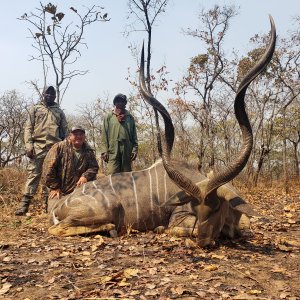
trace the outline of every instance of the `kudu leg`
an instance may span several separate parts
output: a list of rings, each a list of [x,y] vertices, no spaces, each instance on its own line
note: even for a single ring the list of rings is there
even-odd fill
[[[60,236],[71,236],[85,234],[95,232],[109,232],[112,237],[115,237],[116,235],[115,225],[113,224],[98,225],[92,226],[72,226],[69,224],[61,222],[55,225],[51,226],[48,230],[49,233],[53,235]]]
[[[241,230],[249,230],[250,228],[250,219],[244,214],[236,210],[229,207],[229,212],[222,230],[222,234],[230,238],[240,237],[242,235]]]
[[[169,224],[167,230],[166,228],[166,233],[167,233],[174,236],[181,237],[189,237],[193,236],[196,237],[197,235],[197,226],[196,228],[197,219],[194,213],[191,211],[190,206],[186,205],[182,206],[180,206],[175,209],[172,214],[170,218]]]

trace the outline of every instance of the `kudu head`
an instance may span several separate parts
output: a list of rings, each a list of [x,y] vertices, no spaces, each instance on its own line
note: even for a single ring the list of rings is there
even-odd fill
[[[168,175],[176,185],[180,187],[188,196],[181,198],[181,203],[175,203],[169,202],[170,205],[181,205],[191,201],[200,224],[204,222],[213,211],[217,210],[220,205],[219,200],[216,194],[217,189],[232,180],[242,171],[246,164],[251,153],[253,142],[253,138],[251,126],[245,108],[245,104],[244,100],[246,91],[249,85],[259,74],[263,72],[266,67],[269,63],[275,50],[276,36],[276,31],[274,21],[270,15],[271,31],[271,36],[270,41],[264,54],[251,70],[242,79],[237,91],[234,103],[234,112],[241,130],[242,136],[242,145],[238,157],[227,167],[222,171],[211,176],[213,177],[199,183],[193,183],[190,179],[185,177],[180,171],[174,168],[170,157],[174,139],[174,128],[171,117],[163,105],[156,99],[152,95],[148,90],[146,86],[144,74],[144,44],[141,55],[141,62],[139,78],[140,84],[140,91],[144,99],[156,110],[160,113],[163,119],[165,128],[164,135],[165,142],[162,144],[160,131],[158,124],[158,149],[163,161],[163,164]],[[198,232],[198,241],[201,246],[207,243],[199,241],[199,227]]]

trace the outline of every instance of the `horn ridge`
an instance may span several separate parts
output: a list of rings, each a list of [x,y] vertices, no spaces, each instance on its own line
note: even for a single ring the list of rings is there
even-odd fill
[[[144,42],[143,44],[141,54],[141,59],[139,77],[139,81],[140,91],[144,99],[160,113],[163,119],[165,128],[165,132],[164,136],[165,140],[164,147],[162,147],[161,138],[161,134],[158,126],[158,146],[159,152],[163,162],[164,167],[168,175],[175,184],[185,191],[190,195],[198,199],[201,195],[200,190],[190,179],[186,177],[173,167],[170,161],[170,157],[174,141],[174,128],[171,117],[168,112],[165,108],[148,90],[145,83],[144,68]]]
[[[251,153],[253,145],[253,137],[251,125],[247,114],[245,108],[245,104],[244,100],[247,89],[249,85],[258,75],[262,73],[272,59],[273,54],[275,50],[276,38],[276,30],[274,21],[271,15],[269,15],[271,26],[271,36],[270,41],[263,55],[257,63],[248,72],[244,77],[241,82],[238,88],[237,94],[235,98],[234,108],[235,114],[241,130],[242,134],[243,143],[241,148],[239,157],[229,166],[222,172],[214,176],[208,183],[205,194],[205,199],[209,194],[222,185],[230,181],[238,175],[245,166]]]

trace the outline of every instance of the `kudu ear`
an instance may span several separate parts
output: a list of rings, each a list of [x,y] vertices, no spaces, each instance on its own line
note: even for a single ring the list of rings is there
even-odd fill
[[[259,214],[255,211],[252,208],[252,206],[245,202],[242,198],[238,197],[232,198],[234,199],[229,200],[229,203],[232,209],[233,209],[240,212],[241,213],[247,215],[248,217],[259,216]]]
[[[164,206],[181,206],[190,202],[192,198],[190,195],[188,195],[185,191],[181,191],[172,196],[165,202]]]

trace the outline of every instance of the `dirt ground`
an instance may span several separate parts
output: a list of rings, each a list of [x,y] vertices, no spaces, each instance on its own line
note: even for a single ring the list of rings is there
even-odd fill
[[[287,198],[282,192],[282,188],[275,184],[273,188],[257,188],[243,194],[261,216],[252,219],[251,232],[247,232],[243,238],[234,241],[220,240],[212,250],[199,249],[193,239],[171,237],[164,234],[144,233],[131,233],[114,239],[96,234],[85,236],[62,238],[51,236],[47,233],[48,223],[47,216],[43,211],[42,203],[37,200],[31,208],[31,213],[25,217],[13,216],[18,201],[8,201],[5,195],[0,196],[0,207],[1,211],[0,224],[0,299],[173,299],[284,299],[295,300],[300,298],[300,182],[294,184]]]

